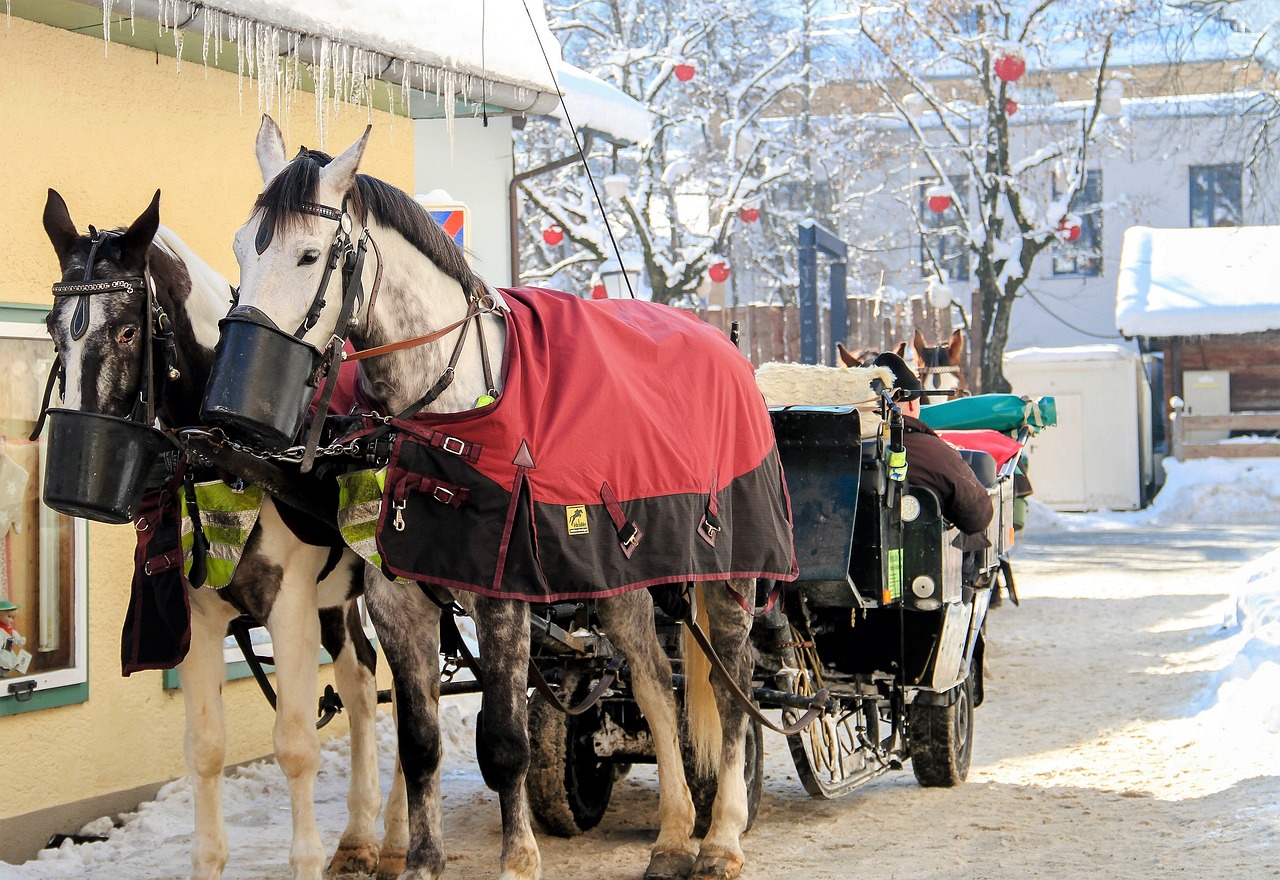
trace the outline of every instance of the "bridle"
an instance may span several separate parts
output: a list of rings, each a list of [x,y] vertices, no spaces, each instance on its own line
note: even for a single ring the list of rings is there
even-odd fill
[[[961,369],[958,365],[936,363],[941,357],[940,351],[936,349],[931,349],[927,359],[935,363],[923,363],[919,373],[919,377],[926,398],[930,396],[952,398],[969,396],[970,392],[963,387],[964,377]],[[956,388],[944,389],[937,387],[930,389],[928,383],[930,376],[937,377],[936,381],[940,381],[941,376],[955,375],[957,380]]]
[[[144,263],[143,275],[94,280],[93,273],[97,252],[106,241],[121,237],[121,233],[90,227],[90,246],[81,280],[77,282],[56,282],[51,287],[54,298],[74,296],[78,299],[69,325],[72,340],[80,340],[89,329],[92,297],[99,294],[112,293],[138,294],[142,297],[143,367],[144,377],[139,389],[139,396],[127,419],[150,426],[154,424],[156,409],[163,404],[168,383],[156,383],[157,367],[169,382],[182,376],[176,365],[176,344],[172,322],[156,297],[149,259]],[[43,429],[56,381],[61,395],[65,396],[65,365],[60,352],[50,369],[38,418],[30,439],[35,440]]]
[[[326,296],[334,272],[341,266],[343,301],[334,332],[324,349],[317,350],[316,376],[323,376],[324,383],[305,446],[302,469],[306,473],[314,459],[325,415],[337,384],[338,365],[343,361],[372,357],[435,341],[456,329],[462,329],[444,371],[423,396],[394,417],[407,419],[431,404],[451,385],[472,322],[476,323],[486,384],[491,396],[496,394],[481,317],[497,308],[492,297],[483,289],[467,291],[468,310],[462,319],[426,335],[354,353],[345,353],[342,348],[358,325],[357,313],[364,300],[363,271],[367,249],[371,246],[379,257],[378,272],[369,298],[370,312],[376,299],[382,271],[380,255],[366,223],[356,241],[352,237],[354,222],[348,208],[348,197],[339,209],[313,202],[302,202],[301,212],[334,221],[337,227],[324,270],[307,312],[292,336],[301,345],[306,333],[314,328],[327,303]],[[236,305],[228,316],[245,319],[277,329],[269,317],[254,307]],[[270,243],[271,234],[260,229],[255,245],[260,255]]]

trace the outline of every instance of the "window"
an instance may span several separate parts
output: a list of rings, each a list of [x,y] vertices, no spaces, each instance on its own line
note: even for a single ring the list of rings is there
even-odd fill
[[[1218,227],[1242,225],[1242,166],[1238,163],[1204,166],[1191,166],[1189,186],[1191,227]]]
[[[1087,171],[1084,182],[1071,201],[1069,211],[1081,219],[1081,233],[1075,241],[1067,242],[1059,240],[1054,247],[1053,275],[1101,276],[1102,272],[1102,172],[1098,170]],[[1059,195],[1055,185],[1055,198]]]
[[[941,213],[930,210],[928,192],[937,179],[918,182],[917,210],[923,232],[920,244],[920,262],[923,278],[940,274],[939,269],[945,272],[947,282],[966,281],[970,279],[969,250],[966,237],[959,224],[960,213],[968,203],[969,184],[967,178],[953,177],[950,182],[955,194],[949,207]]]
[[[0,715],[85,699],[87,656],[86,574],[84,557],[85,525],[45,507],[41,499],[46,460],[44,439],[30,440],[55,352],[41,322],[44,310],[2,307],[0,315],[0,477]]]

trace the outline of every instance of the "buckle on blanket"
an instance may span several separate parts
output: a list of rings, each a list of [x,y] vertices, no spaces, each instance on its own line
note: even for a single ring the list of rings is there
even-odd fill
[[[442,485],[438,484],[432,489],[432,497],[436,500],[449,505],[453,500],[456,493]]]
[[[466,443],[459,438],[448,436],[442,441],[441,448],[445,451],[460,456],[464,455],[466,448]]]

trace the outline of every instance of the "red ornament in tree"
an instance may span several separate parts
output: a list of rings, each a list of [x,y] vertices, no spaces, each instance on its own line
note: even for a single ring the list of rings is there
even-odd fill
[[[1026,73],[1026,63],[1023,58],[1015,54],[1005,54],[997,58],[993,65],[994,74],[1002,81],[1007,83],[1015,82]]]
[[[607,299],[607,291],[603,283],[595,283],[590,290],[591,298],[596,300]]]
[[[1005,112],[1007,116],[1013,116],[1019,108],[1018,104],[1014,99],[1010,98],[1005,101]]]
[[[673,69],[675,77],[682,82],[687,82],[693,79],[697,69],[693,65],[685,63],[675,64]]]
[[[727,280],[730,274],[730,269],[727,263],[723,262],[717,262],[710,265],[708,269],[708,276],[713,282],[722,283]]]
[[[757,222],[760,216],[760,209],[753,207],[745,207],[740,210],[739,215],[741,220],[746,223],[753,223]]]
[[[1068,214],[1062,218],[1058,226],[1058,234],[1060,239],[1068,243],[1076,241],[1080,236],[1082,232],[1082,227],[1080,218],[1072,214]]]
[[[545,243],[550,246],[554,246],[558,245],[563,241],[565,236],[562,228],[557,224],[552,224],[542,230],[542,236]]]
[[[943,194],[935,194],[928,197],[927,205],[932,212],[941,214],[947,210],[951,205],[951,199],[949,195]]]

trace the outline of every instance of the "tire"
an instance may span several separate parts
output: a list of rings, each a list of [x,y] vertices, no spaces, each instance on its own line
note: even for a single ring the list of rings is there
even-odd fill
[[[912,705],[909,710],[910,753],[913,771],[919,784],[926,787],[953,787],[965,782],[972,757],[974,694],[974,678],[972,671],[958,687],[954,702],[950,706]]]
[[[588,831],[601,821],[608,805],[616,775],[614,764],[595,755],[592,736],[601,727],[602,709],[599,703],[581,715],[567,716],[551,705],[538,693],[529,704],[528,716],[531,756],[526,785],[532,813],[546,831],[557,836],[572,837]],[[585,698],[591,683],[589,677],[578,680],[575,674],[565,677],[562,692],[571,705]]]
[[[749,831],[756,821],[763,790],[764,762],[764,747],[763,726],[759,721],[749,720],[746,734],[744,776],[747,793],[747,823],[745,831]],[[712,808],[718,788],[718,782],[715,776],[703,776],[695,773],[687,745],[681,731],[686,775],[696,813],[694,835],[704,837],[711,824]]]

